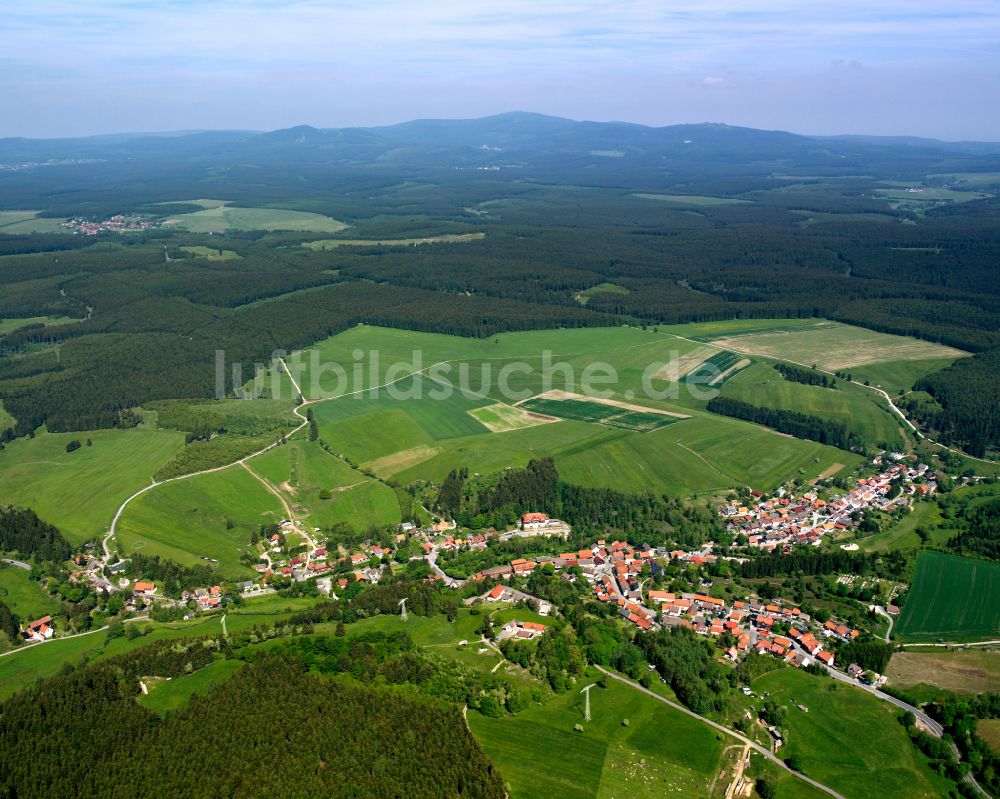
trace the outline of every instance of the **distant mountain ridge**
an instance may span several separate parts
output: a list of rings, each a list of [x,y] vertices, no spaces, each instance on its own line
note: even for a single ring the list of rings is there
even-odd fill
[[[649,186],[664,176],[766,177],[772,175],[875,175],[900,177],[942,171],[1000,171],[1000,142],[945,142],[914,137],[814,136],[709,123],[651,127],[633,123],[577,121],[534,113],[512,112],[474,119],[423,119],[379,127],[316,128],[305,124],[267,132],[231,131],[201,131],[173,134],[125,134],[69,139],[0,138],[0,179],[16,171],[31,171],[38,165],[69,163],[81,170],[92,161],[145,171],[150,178],[168,170],[203,174],[208,168],[264,168],[296,175],[365,169],[379,174],[395,172],[406,177],[431,178],[442,171],[473,170],[502,173],[500,178],[570,181],[598,185]]]

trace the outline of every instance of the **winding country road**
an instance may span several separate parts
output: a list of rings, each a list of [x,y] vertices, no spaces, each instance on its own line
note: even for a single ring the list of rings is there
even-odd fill
[[[148,485],[126,498],[118,508],[106,533],[102,540],[104,555],[102,566],[107,567],[111,559],[110,540],[114,535],[121,516],[128,504],[138,497],[156,487],[168,483],[217,472],[239,465],[244,465],[248,461],[261,455],[280,445],[281,439],[259,450],[230,463],[158,481],[154,480]],[[415,372],[406,374],[377,386],[369,386],[332,397],[328,397],[308,400],[304,399],[298,384],[295,380],[283,359],[279,359],[280,365],[288,375],[299,396],[303,401],[292,410],[293,414],[303,421],[283,438],[290,438],[308,425],[308,418],[301,412],[303,408],[313,404],[353,396],[389,386],[402,380],[435,368],[450,361],[443,361],[433,364]]]

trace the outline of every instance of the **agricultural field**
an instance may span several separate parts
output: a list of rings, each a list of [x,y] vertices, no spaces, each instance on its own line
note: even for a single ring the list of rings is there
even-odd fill
[[[678,421],[685,417],[654,412],[643,412],[624,407],[582,399],[570,398],[560,399],[539,397],[523,401],[519,407],[544,416],[594,423],[640,432],[648,432]]]
[[[222,233],[228,230],[249,230],[335,233],[347,228],[346,224],[332,218],[316,213],[279,209],[234,207],[224,203],[193,212],[170,217],[163,222],[165,226],[175,226],[196,233]]]
[[[980,719],[977,725],[977,733],[995,752],[1000,753],[1000,719]]]
[[[139,496],[127,506],[119,522],[116,536],[119,548],[125,553],[139,552],[173,560],[185,565],[213,565],[224,579],[237,579],[254,573],[239,560],[249,544],[251,532],[263,525],[279,521],[283,516],[282,503],[246,470],[236,466],[215,472],[165,483]]]
[[[945,368],[955,361],[957,357],[951,357],[905,360],[865,365],[851,368],[850,372],[853,380],[860,382],[868,381],[870,385],[881,388],[893,396],[902,391],[909,391],[921,378]]]
[[[906,641],[970,641],[1000,638],[1000,564],[932,551],[922,551],[918,556],[907,600],[895,629],[897,637]]]
[[[187,706],[192,696],[205,694],[236,672],[244,665],[243,661],[223,659],[214,662],[190,674],[172,679],[148,679],[144,681],[149,694],[139,695],[138,700],[140,704],[162,716],[170,712]]]
[[[281,493],[297,519],[304,520],[311,526],[327,528],[339,523],[348,523],[357,530],[398,523],[400,519],[399,505],[393,490],[384,484],[356,470],[342,460],[324,451],[317,442],[295,439],[251,460],[248,465]]]
[[[531,458],[553,456],[567,479],[597,487],[710,494],[747,483],[768,490],[796,473],[806,479],[857,465],[858,456],[825,446],[784,436],[754,425],[705,413],[704,402],[688,395],[681,382],[653,383],[659,394],[649,398],[643,392],[644,379],[662,369],[665,364],[703,346],[673,335],[628,328],[540,331],[506,334],[482,340],[359,326],[288,359],[306,396],[321,396],[334,388],[333,364],[343,369],[338,396],[311,405],[322,439],[338,452],[384,478],[439,480],[459,464],[481,474],[524,464]],[[595,360],[612,365],[617,377],[612,399],[581,403],[591,421],[614,416],[631,429],[570,419],[551,424],[524,427],[525,415],[512,422],[510,403],[544,394],[550,399],[581,399],[570,390],[556,389],[566,373],[578,377]],[[516,361],[527,368],[509,375],[508,393],[496,391],[497,371]],[[568,416],[570,406],[542,410],[522,403],[517,409],[551,417]],[[546,383],[539,368],[544,356],[565,368]],[[458,387],[444,398],[434,399],[448,380],[470,388],[465,394]],[[469,375],[467,383],[459,381],[463,371]],[[684,416],[683,424],[670,424]]]
[[[510,790],[511,799],[547,799],[564,796],[607,799],[622,796],[650,799],[663,796],[706,797],[720,761],[722,745],[708,726],[671,709],[629,687],[611,680],[607,688],[594,688],[591,693],[592,722],[584,722],[583,696],[572,690],[509,718],[493,719],[470,713],[469,724],[483,749],[499,769]],[[576,723],[584,726],[584,733],[574,732]],[[584,678],[588,682],[596,682],[597,673]]]
[[[317,251],[324,251],[349,246],[369,247],[374,246],[413,246],[440,243],[459,243],[479,240],[485,238],[485,233],[481,232],[461,234],[451,234],[419,238],[391,239],[326,239],[304,243],[302,246]]]
[[[851,431],[860,434],[866,441],[886,449],[899,449],[905,445],[905,438],[900,429],[900,419],[879,403],[885,403],[875,393],[840,380],[837,389],[808,385],[786,379],[768,363],[758,363],[726,382],[722,396],[769,408],[799,412],[843,423]]]
[[[29,621],[56,612],[59,608],[59,602],[48,594],[38,581],[30,579],[30,571],[0,563],[0,601],[23,621]]]
[[[68,220],[64,218],[52,218],[38,217],[39,211],[0,211],[0,234],[7,235],[21,235],[35,233],[71,233],[65,228],[60,225]]]
[[[819,320],[766,320],[754,320],[771,323],[750,325],[748,319],[730,323],[709,323],[700,327],[713,331],[701,334],[717,346],[747,354],[790,361],[831,371],[850,369],[855,367],[903,361],[917,361],[954,359],[969,354],[957,349],[916,339],[886,334],[838,323]],[[736,327],[732,332],[726,332],[727,324]]]
[[[751,686],[758,695],[765,691],[787,710],[781,728],[787,731],[786,745],[781,751],[784,758],[793,755],[799,759],[804,773],[838,791],[848,799],[868,799],[872,796],[892,797],[896,799],[929,799],[945,795],[948,783],[929,768],[924,758],[911,743],[892,706],[859,689],[793,669],[780,669],[756,679]],[[798,705],[808,708],[804,713]]]
[[[920,187],[876,189],[876,194],[888,200],[890,207],[899,210],[910,210],[919,214],[929,209],[940,205],[969,202],[984,199],[992,195],[974,191],[962,191],[939,187]]]
[[[34,324],[53,325],[79,322],[81,320],[70,317],[62,316],[41,316],[37,317],[15,318],[0,319],[0,336],[19,328]]]
[[[198,245],[192,246],[182,246],[178,249],[196,259],[204,259],[210,261],[218,261],[239,260],[241,256],[232,250],[214,248]]]
[[[537,426],[543,424],[559,421],[555,417],[527,411],[519,407],[512,406],[501,403],[472,409],[467,412],[492,432],[497,433]]]
[[[1000,652],[972,648],[955,651],[902,651],[894,653],[885,672],[891,686],[905,689],[921,685],[927,685],[947,691],[976,694],[1000,689]]]
[[[49,433],[41,430],[32,438],[22,438],[8,444],[0,453],[0,481],[3,502],[24,505],[33,509],[42,519],[57,526],[72,543],[79,544],[100,538],[107,529],[120,503],[133,493],[151,482],[153,474],[183,446],[183,433],[148,428],[144,425],[131,430],[108,429],[77,433]],[[84,444],[74,452],[66,452],[66,444],[75,438]],[[93,442],[91,446],[86,445],[87,438]]]

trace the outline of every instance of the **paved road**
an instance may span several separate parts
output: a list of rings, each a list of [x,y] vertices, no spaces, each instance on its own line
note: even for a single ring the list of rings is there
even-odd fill
[[[31,565],[24,562],[12,559],[2,559],[1,563],[2,562],[21,569],[31,571]]]
[[[607,676],[640,691],[657,700],[679,711],[704,723],[725,734],[737,739],[745,745],[749,746],[776,765],[801,780],[837,799],[846,799],[842,795],[827,786],[812,779],[801,773],[791,769],[779,758],[767,749],[739,733],[700,715],[679,704],[675,703],[636,683],[616,673],[607,670],[599,666],[594,667]]]
[[[891,635],[894,624],[894,621],[891,615],[880,605],[874,605],[873,608],[875,613],[882,616],[888,620],[888,627],[884,639],[886,643],[890,642]]]
[[[944,733],[943,727],[922,710],[877,689],[859,682],[843,673],[832,669],[827,669],[830,676],[839,681],[853,685],[867,691],[882,700],[888,702],[898,708],[910,712],[936,737],[942,737]],[[981,787],[971,773],[965,775],[964,780],[970,786],[984,799],[991,799],[990,794]],[[954,742],[948,742],[956,762],[961,762],[960,752]]]

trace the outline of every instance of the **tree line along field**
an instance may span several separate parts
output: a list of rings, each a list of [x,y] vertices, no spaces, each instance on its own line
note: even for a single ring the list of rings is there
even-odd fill
[[[766,361],[754,365],[727,381],[722,396],[744,401],[755,405],[782,410],[795,411],[844,423],[849,431],[858,433],[867,441],[884,449],[896,450],[905,448],[905,437],[901,429],[902,422],[875,393],[845,381],[838,381],[836,389],[798,383],[786,379]]]
[[[974,641],[1000,638],[1000,564],[932,551],[921,551],[917,558],[914,576],[909,589],[907,600],[895,629],[897,637],[905,641]]]

